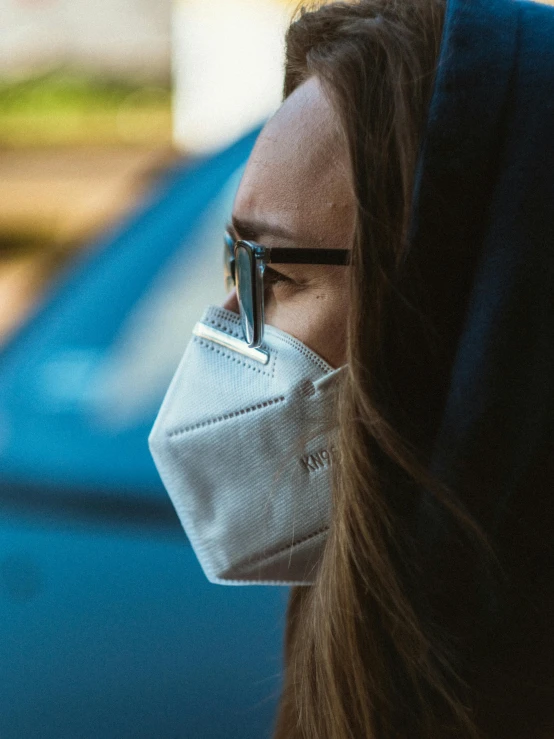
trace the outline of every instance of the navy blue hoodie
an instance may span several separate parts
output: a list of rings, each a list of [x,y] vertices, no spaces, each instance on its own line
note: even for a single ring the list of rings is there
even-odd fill
[[[419,304],[435,328],[431,355],[420,350],[429,338],[413,316],[401,319],[404,327],[412,320],[413,353],[390,347],[391,365],[407,416],[418,421],[422,437],[433,440],[428,452],[432,470],[456,492],[495,543],[506,578],[497,587],[473,566],[454,540],[454,529],[429,494],[420,510],[419,535],[428,547],[428,563],[436,574],[437,602],[460,639],[468,674],[480,695],[483,712],[491,716],[490,737],[536,737],[539,730],[554,732],[554,7],[516,0],[448,0],[440,57],[416,177],[409,279],[425,287],[418,294]]]

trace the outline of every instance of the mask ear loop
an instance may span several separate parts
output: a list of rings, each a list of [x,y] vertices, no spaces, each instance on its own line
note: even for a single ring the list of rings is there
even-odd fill
[[[336,381],[342,375],[346,373],[347,369],[347,364],[335,369],[314,382],[313,386],[316,392],[317,392],[323,389],[328,385]]]

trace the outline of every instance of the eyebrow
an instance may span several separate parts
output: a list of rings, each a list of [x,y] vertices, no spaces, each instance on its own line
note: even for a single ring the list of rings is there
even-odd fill
[[[232,218],[232,226],[237,236],[247,240],[257,241],[262,235],[269,235],[290,241],[294,241],[296,237],[293,233],[284,227],[261,220],[247,220],[238,218],[234,216]]]

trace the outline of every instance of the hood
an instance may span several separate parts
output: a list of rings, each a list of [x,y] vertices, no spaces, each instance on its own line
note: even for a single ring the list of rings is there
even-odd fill
[[[448,0],[438,68],[416,175],[410,253],[405,287],[436,330],[432,337],[413,314],[402,317],[413,338],[411,357],[391,346],[391,367],[402,393],[401,402],[423,439],[431,440],[428,449],[431,470],[452,488],[493,541],[506,577],[501,587],[468,568],[464,554],[454,555],[453,530],[431,495],[425,496],[420,510],[418,536],[428,550],[428,561],[439,579],[443,609],[457,625],[471,626],[471,658],[481,671],[490,657],[488,681],[502,682],[502,708],[508,724],[524,714],[523,701],[539,701],[532,709],[541,712],[537,689],[551,705],[554,682],[554,638],[549,634],[554,608],[554,7],[510,0]],[[525,690],[523,675],[543,687]]]

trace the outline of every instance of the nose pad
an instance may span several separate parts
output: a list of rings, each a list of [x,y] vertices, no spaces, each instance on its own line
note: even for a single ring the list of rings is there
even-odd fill
[[[222,307],[227,310],[235,313],[239,314],[239,307],[238,300],[236,292],[236,288],[233,288],[227,297]]]

